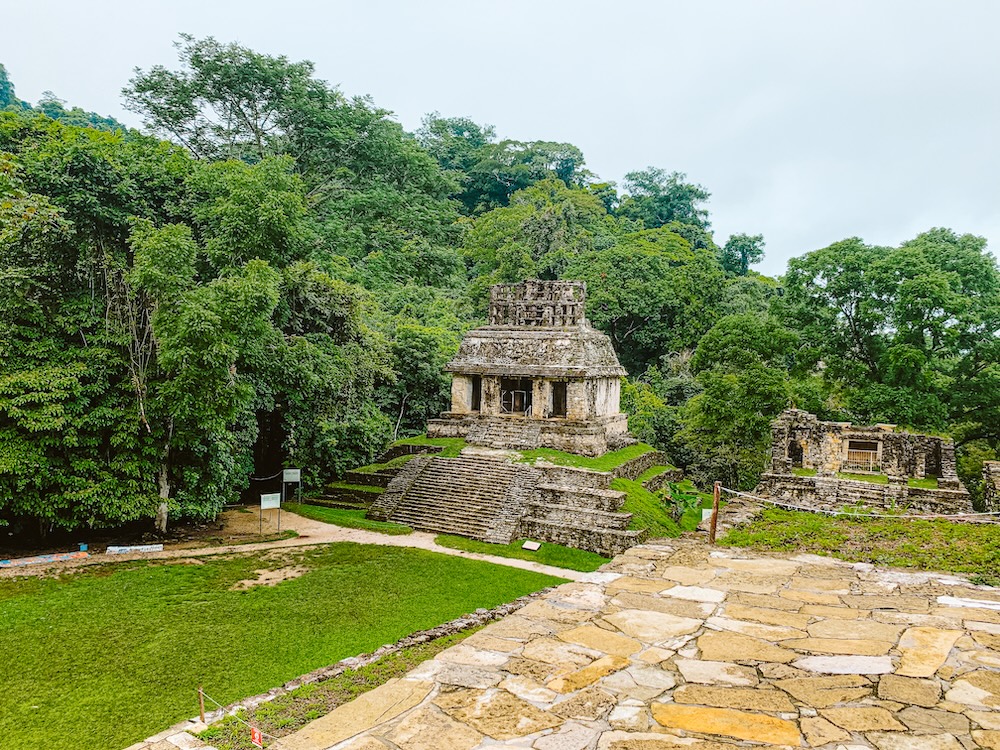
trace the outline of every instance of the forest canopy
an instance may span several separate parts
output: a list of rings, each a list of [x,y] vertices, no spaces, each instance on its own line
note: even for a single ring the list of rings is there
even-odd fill
[[[765,238],[752,230],[718,239],[712,231],[709,190],[669,167],[637,166],[618,186],[590,172],[579,147],[554,141],[501,139],[492,126],[432,112],[412,134],[367,97],[350,97],[316,77],[312,64],[257,53],[240,45],[181,36],[176,65],[137,70],[122,93],[127,107],[142,117],[144,133],[49,96],[33,106],[19,99],[0,65],[0,524],[19,530],[110,526],[146,519],[210,518],[245,491],[251,476],[285,465],[303,466],[306,488],[316,488],[374,457],[393,438],[417,434],[450,400],[443,368],[466,330],[482,322],[488,285],[531,278],[586,280],[589,319],[610,337],[629,374],[622,400],[636,436],[664,450],[697,480],[751,488],[767,462],[770,420],[790,404],[836,420],[892,423],[955,436],[961,475],[976,496],[981,461],[1000,456],[1000,269],[981,238],[938,227],[888,248],[851,237],[793,258],[784,277],[768,279],[751,268],[765,256]]]

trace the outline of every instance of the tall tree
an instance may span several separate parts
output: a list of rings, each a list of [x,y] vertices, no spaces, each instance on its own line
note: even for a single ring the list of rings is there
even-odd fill
[[[710,193],[701,186],[693,183],[686,182],[686,175],[679,172],[668,173],[663,169],[652,167],[626,174],[624,183],[628,197],[621,202],[618,213],[627,218],[640,220],[647,229],[654,229],[675,222],[707,230],[710,226],[707,209],[703,205],[710,197]]]

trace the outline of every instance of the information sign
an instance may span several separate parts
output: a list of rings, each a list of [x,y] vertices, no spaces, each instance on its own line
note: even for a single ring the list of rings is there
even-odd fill
[[[250,739],[252,744],[258,747],[263,748],[263,738],[261,730],[255,727],[250,727]]]
[[[281,500],[281,493],[272,493],[270,494],[261,494],[261,510],[280,508]]]
[[[283,469],[283,481],[287,483],[297,483],[301,482],[301,469]]]

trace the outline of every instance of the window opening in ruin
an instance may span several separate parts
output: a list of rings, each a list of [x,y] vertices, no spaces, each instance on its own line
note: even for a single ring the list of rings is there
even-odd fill
[[[529,416],[532,408],[532,381],[528,379],[515,379],[501,378],[500,386],[501,390],[501,413]]]
[[[481,411],[482,391],[482,379],[480,375],[476,375],[471,377],[472,383],[471,406],[471,411],[476,412]]]
[[[567,382],[552,382],[552,417],[567,417]]]
[[[792,467],[797,468],[801,468],[803,465],[803,446],[796,440],[788,442],[787,451],[787,455],[791,462]]]
[[[842,466],[842,470],[851,471],[876,472],[880,469],[878,465],[878,442],[850,440],[848,444],[847,459]]]

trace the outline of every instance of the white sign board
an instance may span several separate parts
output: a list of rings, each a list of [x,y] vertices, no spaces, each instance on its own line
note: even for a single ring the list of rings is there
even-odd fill
[[[525,541],[522,546],[522,550],[523,549],[531,551],[536,551],[540,549],[541,543],[534,541]]]
[[[113,546],[107,547],[106,554],[122,554],[135,553],[158,552],[163,551],[163,544],[149,544],[145,545]]]
[[[293,482],[297,483],[301,482],[301,469],[283,469],[283,481],[289,483]]]
[[[261,494],[261,510],[280,508],[281,500],[281,493],[273,493],[271,494]]]

